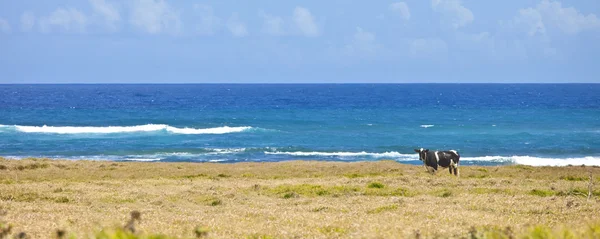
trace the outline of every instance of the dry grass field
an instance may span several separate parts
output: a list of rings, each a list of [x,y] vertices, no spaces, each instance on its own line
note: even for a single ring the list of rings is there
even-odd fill
[[[62,161],[39,159],[9,160],[0,158],[0,230],[12,224],[11,236],[23,231],[31,238],[53,238],[58,228],[77,238],[117,238],[108,236],[111,229],[122,227],[133,210],[141,211],[141,221],[136,225],[137,235],[169,235],[163,238],[193,238],[199,236],[210,238],[490,238],[552,237],[565,238],[600,238],[600,168],[579,166],[561,167],[500,166],[488,167],[462,166],[460,179],[450,175],[446,170],[430,176],[422,166],[405,165],[390,161],[349,163],[333,162],[297,161],[274,163],[247,163],[225,164],[197,163],[156,163],[77,161]],[[594,174],[592,194],[588,200],[589,173]]]

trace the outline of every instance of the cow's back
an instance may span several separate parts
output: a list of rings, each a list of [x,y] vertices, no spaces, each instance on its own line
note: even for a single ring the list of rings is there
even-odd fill
[[[456,165],[458,162],[460,157],[458,153],[453,150],[449,150],[451,151],[432,151],[428,152],[427,159],[427,165],[433,167],[437,169],[438,165],[445,168],[450,166],[453,161]]]

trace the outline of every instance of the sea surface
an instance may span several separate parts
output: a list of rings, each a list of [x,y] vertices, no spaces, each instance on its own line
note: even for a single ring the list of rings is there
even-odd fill
[[[0,85],[0,157],[12,158],[41,157],[80,160],[150,161],[177,162],[267,162],[291,160],[350,161],[394,160],[402,163],[420,164],[414,148],[427,148],[431,150],[457,150],[461,155],[461,165],[499,165],[514,164],[537,165],[600,165],[600,84],[198,84],[176,85]]]

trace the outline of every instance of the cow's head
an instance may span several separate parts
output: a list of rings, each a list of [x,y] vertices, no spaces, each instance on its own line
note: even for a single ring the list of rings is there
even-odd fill
[[[419,158],[422,162],[423,161],[426,159],[426,153],[430,150],[421,148],[419,149],[414,149],[415,152],[419,153]]]

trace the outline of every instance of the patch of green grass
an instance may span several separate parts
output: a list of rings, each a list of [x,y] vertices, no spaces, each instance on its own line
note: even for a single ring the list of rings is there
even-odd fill
[[[549,210],[545,209],[533,209],[528,211],[529,214],[540,215],[546,215],[553,214],[553,212]]]
[[[530,196],[531,195],[543,197],[553,196],[556,195],[556,192],[549,190],[538,189],[534,189],[529,192]]]
[[[291,198],[289,197],[291,193],[295,193],[299,195],[310,196],[321,196],[329,194],[329,193],[323,186],[319,185],[306,184],[303,184],[299,185],[281,185],[276,187],[271,191],[275,194],[283,194],[285,199],[286,198]],[[288,195],[288,197],[284,196]]]
[[[136,234],[126,231],[122,229],[110,230],[106,230],[106,229],[96,233],[93,238],[96,239],[175,239],[175,237],[165,236],[167,235],[155,234],[151,234],[147,235],[141,234]]]
[[[343,195],[351,195],[355,194],[360,191],[360,188],[355,186],[347,186],[343,185],[345,186],[336,186],[330,187],[327,189],[331,191],[331,193],[330,195],[335,197]]]
[[[571,189],[564,191],[557,192],[556,195],[561,196],[580,196],[587,197],[588,193],[588,191],[587,189],[577,188],[571,188]],[[592,191],[592,196],[600,196],[600,191],[598,190],[594,190],[596,191]]]
[[[218,174],[217,177],[226,178],[231,177],[231,176],[226,174],[220,173],[222,174]]]
[[[67,169],[68,170],[69,169],[68,166],[61,164],[54,164],[54,166],[60,169]]]
[[[246,236],[246,239],[273,239],[276,237],[270,236],[272,235],[260,234],[253,234]]]
[[[508,189],[494,188],[474,188],[470,190],[471,193],[478,194],[497,194],[510,195],[514,195],[515,193]]]
[[[201,227],[199,226],[194,229],[194,233],[197,239],[198,238],[207,237],[209,232],[209,229],[205,227]]]
[[[515,166],[511,166],[515,168],[524,170],[529,171],[534,171],[534,167],[533,166],[523,165],[513,165]]]
[[[4,201],[23,202],[33,202],[41,198],[39,194],[32,192],[14,192],[14,193],[7,194],[9,193],[4,193],[0,194],[0,200]]]
[[[326,227],[322,227],[318,228],[318,231],[329,236],[337,235],[338,236],[344,235],[348,233],[346,229],[340,227],[330,226],[324,226]]]
[[[71,201],[68,197],[62,196],[57,198],[56,199],[55,197],[54,202],[59,203],[69,203]]]
[[[223,204],[222,200],[217,197],[211,196],[199,196],[195,198],[195,202],[209,206],[216,206],[221,205]]]
[[[567,176],[561,176],[560,178],[561,180],[572,181],[586,181],[589,179],[585,177],[578,177],[569,175]]]
[[[478,168],[475,170],[482,172],[486,172],[487,174],[488,170],[484,168]]]
[[[30,170],[41,169],[48,168],[50,165],[47,163],[42,163],[36,162],[34,163],[33,163],[25,165],[18,165],[16,169],[21,171],[24,170]]]
[[[453,192],[448,189],[443,189],[435,191],[434,190],[433,195],[436,196],[444,198],[448,197],[453,196]]]
[[[282,197],[285,199],[293,198],[297,198],[299,195],[297,193],[293,192],[286,192]]]
[[[349,174],[345,174],[344,176],[348,178],[358,178],[365,177],[365,175],[356,173],[353,173]]]
[[[541,239],[552,238],[552,231],[548,228],[544,226],[537,226],[533,228],[532,228],[528,234],[527,238],[534,239]]]
[[[202,178],[206,178],[209,176],[205,174],[200,173],[202,174],[189,175],[185,175],[181,177],[183,178],[190,179]]]
[[[7,180],[0,180],[0,184],[14,184],[15,182],[16,181],[9,179],[5,179]]]
[[[328,210],[330,208],[323,206],[319,206],[321,207],[314,208],[309,211],[313,212],[319,212]]]
[[[214,199],[216,200],[212,200],[209,205],[212,206],[217,206],[222,204],[222,201],[219,199]]]
[[[376,188],[380,189],[385,187],[385,185],[379,182],[372,182],[370,183],[369,183],[367,187],[370,188]]]
[[[366,211],[368,212],[366,213],[373,214],[381,213],[383,212],[396,210],[398,207],[398,205],[394,204],[392,205],[390,205],[378,207],[374,209]]]
[[[339,186],[327,187],[319,185],[307,184],[302,184],[298,185],[280,185],[276,187],[272,188],[267,188],[261,189],[266,191],[268,194],[277,195],[284,198],[289,198],[296,197],[301,195],[310,197],[321,196],[338,196],[355,192],[359,190],[357,187],[349,186]]]
[[[468,176],[467,174],[467,178],[475,178],[477,179],[488,178],[491,176],[487,174],[469,174]]]
[[[588,238],[600,238],[600,222],[599,224],[596,224],[588,225],[587,231],[586,229],[585,234]]]
[[[399,188],[394,188],[374,189],[366,189],[363,193],[363,195],[370,196],[398,196],[411,197],[416,195],[417,194],[404,188],[398,187]]]

